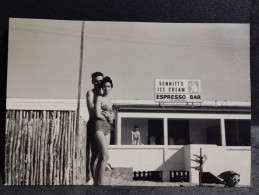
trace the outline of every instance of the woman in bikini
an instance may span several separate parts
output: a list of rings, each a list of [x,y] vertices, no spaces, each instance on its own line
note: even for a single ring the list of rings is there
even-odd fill
[[[104,177],[105,167],[107,162],[109,158],[108,150],[110,141],[110,131],[115,129],[114,128],[114,117],[113,106],[109,98],[109,95],[113,87],[113,85],[112,81],[110,77],[105,77],[102,81],[101,85],[103,92],[102,96],[97,96],[97,98],[95,104],[95,110],[97,121],[96,119],[95,126],[95,137],[97,144],[99,153],[98,160],[96,168],[96,173],[95,178],[96,176],[97,181],[96,185],[103,185],[104,183]]]

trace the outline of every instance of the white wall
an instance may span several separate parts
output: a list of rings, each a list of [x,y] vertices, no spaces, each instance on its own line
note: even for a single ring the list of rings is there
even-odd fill
[[[134,171],[153,171],[158,169],[162,170],[163,160],[163,148],[152,148],[154,149],[146,148],[113,148],[111,145],[109,149],[109,154],[110,156],[109,161],[113,167],[132,167]]]
[[[110,157],[109,161],[113,167],[132,167],[134,171],[163,171],[163,181],[168,182],[170,178],[170,171],[181,171],[185,170],[184,161],[184,151],[183,146],[170,146],[170,148],[166,148],[163,146],[154,145],[144,146],[139,146],[133,145],[127,146],[109,146],[109,153]]]
[[[185,170],[184,161],[184,150],[182,145],[179,149],[179,147],[171,147],[166,151],[165,160],[165,166],[167,166],[168,171],[181,171]]]

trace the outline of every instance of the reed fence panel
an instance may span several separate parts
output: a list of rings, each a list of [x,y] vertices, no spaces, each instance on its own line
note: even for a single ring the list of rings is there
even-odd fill
[[[53,111],[43,110],[39,111],[29,110],[6,110],[6,122],[5,157],[5,185],[82,185],[86,184],[86,123],[80,116],[79,123],[79,133],[77,137],[76,133],[76,111]]]

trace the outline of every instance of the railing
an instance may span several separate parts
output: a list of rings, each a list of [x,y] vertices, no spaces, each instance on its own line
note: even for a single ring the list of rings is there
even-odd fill
[[[137,171],[139,172],[135,171],[134,170],[133,176],[133,180],[138,180],[149,181],[153,181],[162,182],[162,171]]]
[[[6,110],[6,127],[5,150],[5,185],[67,185],[86,184],[86,165],[85,152],[86,146],[86,124],[84,120],[80,118],[79,136],[76,136],[75,130],[76,124],[76,116],[75,111],[71,111],[21,110]]]
[[[170,182],[189,182],[189,172],[187,171],[170,171]]]

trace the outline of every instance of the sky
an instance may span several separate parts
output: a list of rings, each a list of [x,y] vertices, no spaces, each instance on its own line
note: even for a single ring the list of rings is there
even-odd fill
[[[93,22],[87,21],[85,25],[81,97],[85,98],[86,91],[92,88],[91,79],[91,74],[97,70],[112,78],[114,85],[111,98],[119,100],[146,99],[154,99],[154,79],[172,79],[201,80],[202,100],[221,100],[250,102],[250,29],[249,24],[209,24],[153,23],[129,22]],[[54,98],[58,99],[77,98],[79,71],[81,30],[82,22],[78,21],[45,20],[31,19],[10,19],[7,86],[7,97],[11,98],[50,99]]]

